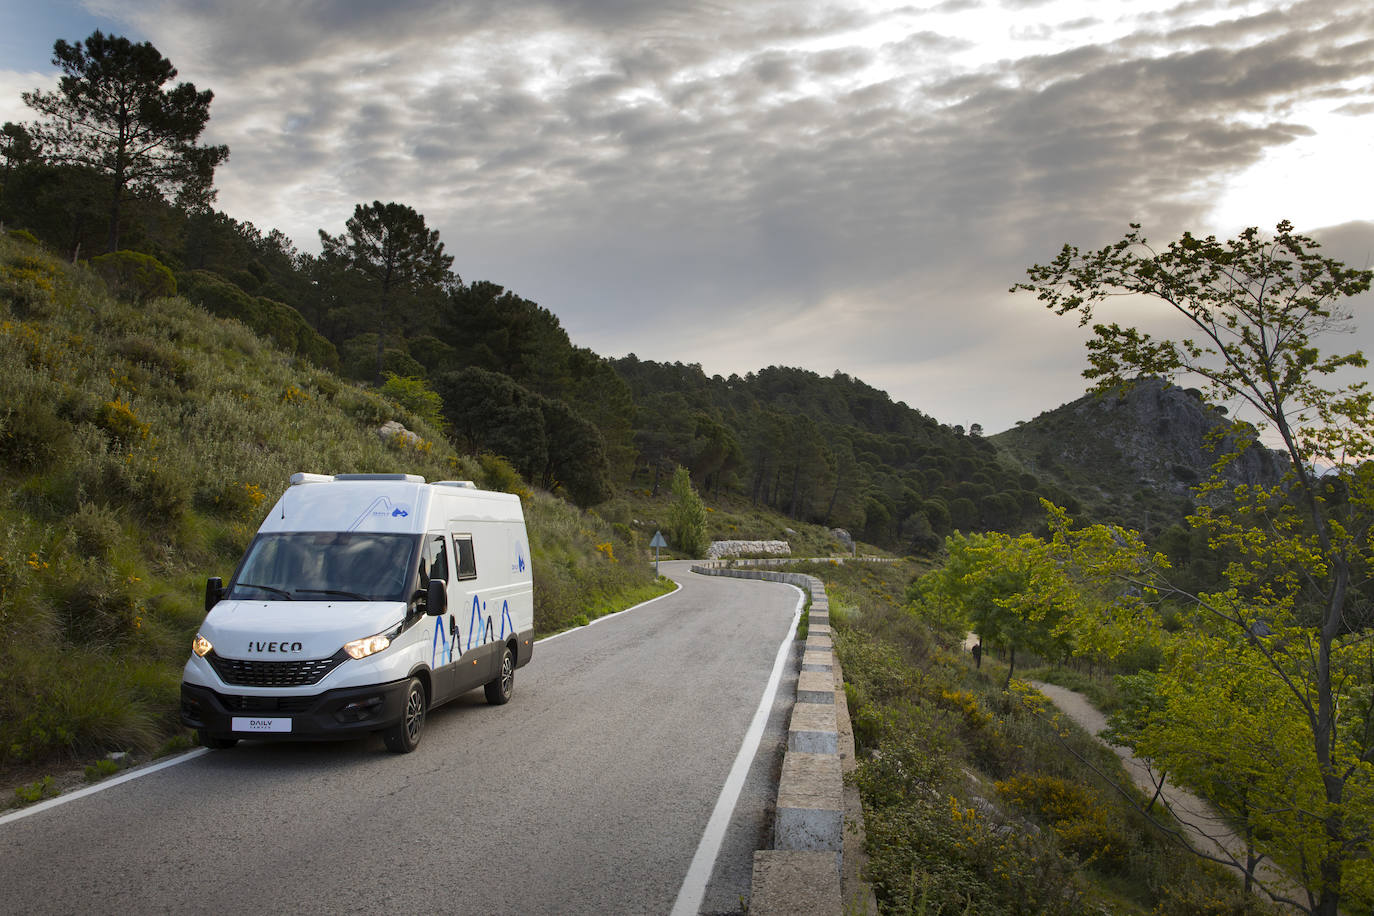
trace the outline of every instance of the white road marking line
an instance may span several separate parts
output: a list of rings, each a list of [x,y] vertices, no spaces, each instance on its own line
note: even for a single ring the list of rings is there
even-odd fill
[[[789,631],[779,648],[768,683],[707,824],[669,916],[696,916],[699,912],[712,871],[735,807],[763,735],[780,681],[790,653],[806,596],[799,587],[788,585],[798,592],[798,599]]]
[[[133,769],[121,774],[80,790],[64,794],[19,810],[0,816],[0,826],[5,824],[96,793],[190,760],[210,752],[205,748],[199,748],[181,755],[144,767]]]
[[[536,640],[535,645],[544,643],[597,624],[603,621],[610,620],[639,609],[673,595],[682,588],[681,584],[675,582],[675,587],[672,591],[648,600],[639,604],[611,614],[604,615],[593,620],[583,626],[571,628],[540,639]]]

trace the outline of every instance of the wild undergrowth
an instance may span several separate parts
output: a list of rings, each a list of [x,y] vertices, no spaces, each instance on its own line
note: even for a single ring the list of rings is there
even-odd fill
[[[863,799],[869,857],[867,872],[884,914],[1210,914],[1236,916],[1271,912],[1231,877],[1180,848],[1121,798],[1102,774],[1124,783],[1117,757],[1081,731],[1061,720],[1039,695],[1020,682],[1004,692],[996,663],[986,658],[981,672],[962,649],[963,634],[937,632],[898,603],[913,570],[909,566],[819,565],[813,572],[827,582],[835,644],[843,670],[859,758],[855,780]]]
[[[83,267],[65,264],[24,240],[0,237],[0,514],[0,774],[79,761],[113,750],[152,751],[176,734],[180,670],[202,613],[205,576],[228,576],[261,520],[296,472],[408,472],[435,479],[474,479],[480,486],[522,493],[526,509],[536,590],[536,627],[547,632],[631,603],[657,588],[642,547],[617,536],[610,523],[543,492],[533,492],[500,459],[459,456],[436,427],[376,390],[355,385],[271,346],[236,321],[218,319],[181,298],[158,298],[135,305],[112,298],[101,280]],[[379,437],[379,426],[395,419],[419,438]]]

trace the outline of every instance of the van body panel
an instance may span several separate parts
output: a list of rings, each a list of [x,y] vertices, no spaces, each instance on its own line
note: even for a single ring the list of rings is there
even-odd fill
[[[499,677],[503,647],[513,644],[517,666],[529,664],[533,648],[533,591],[526,530],[519,498],[454,482],[424,483],[422,478],[393,475],[325,476],[299,473],[263,522],[218,603],[209,610],[198,635],[213,647],[204,656],[193,653],[184,668],[182,721],[212,737],[298,738],[339,737],[389,728],[399,722],[410,678],[417,675],[428,685],[430,708]],[[442,614],[426,613],[428,579],[445,581],[448,603]],[[346,644],[381,635],[391,640],[381,650],[357,659],[343,649]]]

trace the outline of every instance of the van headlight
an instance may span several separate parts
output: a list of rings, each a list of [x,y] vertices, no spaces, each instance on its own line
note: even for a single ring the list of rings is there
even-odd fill
[[[343,645],[343,650],[354,659],[361,659],[386,649],[390,644],[394,630],[360,639],[351,641]]]
[[[195,655],[199,657],[205,657],[213,648],[211,642],[198,632],[192,642],[192,650]]]

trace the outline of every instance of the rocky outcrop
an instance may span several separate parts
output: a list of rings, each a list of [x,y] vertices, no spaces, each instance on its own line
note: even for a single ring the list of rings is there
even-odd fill
[[[1204,404],[1197,390],[1180,388],[1156,379],[1139,379],[1125,391],[1087,395],[991,438],[997,446],[1009,452],[1032,476],[1054,482],[1063,494],[1079,500],[1084,517],[1112,521],[1147,531],[1181,521],[1194,500],[1193,487],[1209,479],[1215,458],[1233,449],[1232,420],[1224,411]],[[1228,484],[1275,486],[1289,467],[1286,455],[1254,443],[1223,469]]]
[[[414,447],[419,445],[423,440],[419,435],[409,430],[400,423],[393,420],[387,422],[376,430],[378,437],[385,443],[390,443],[397,440],[401,443]]]
[[[1158,379],[1143,379],[1121,395],[1087,396],[1069,406],[1086,430],[1110,437],[1111,444],[1136,473],[1139,485],[1186,496],[1191,487],[1207,478],[1215,458],[1235,448],[1233,437],[1224,436],[1214,448],[1213,439],[1231,425],[1231,420],[1219,411],[1203,403],[1196,391],[1172,386]],[[1275,485],[1289,465],[1284,455],[1254,443],[1225,467],[1224,476],[1231,484]],[[1063,442],[1063,460],[1074,461],[1076,451],[1093,447],[1083,439]]]

